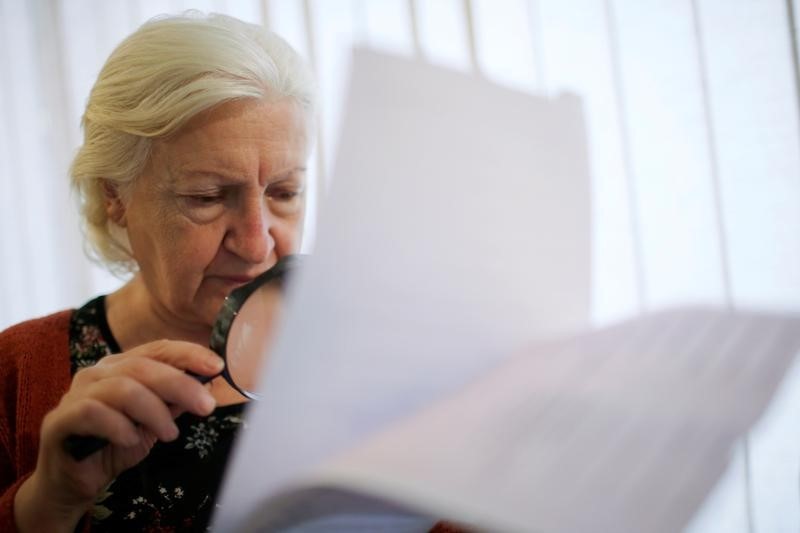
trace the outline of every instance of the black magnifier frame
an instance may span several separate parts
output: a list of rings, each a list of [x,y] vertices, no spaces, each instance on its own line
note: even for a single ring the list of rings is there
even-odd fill
[[[226,364],[222,372],[214,376],[201,376],[187,372],[202,383],[206,383],[219,376],[223,377],[228,384],[245,397],[252,400],[259,400],[261,395],[241,388],[235,381],[229,371],[226,353],[231,328],[242,307],[249,297],[257,290],[268,283],[277,282],[282,290],[286,280],[286,273],[296,268],[302,261],[303,254],[283,256],[275,265],[246,284],[234,290],[226,297],[214,323],[209,345],[212,350],[222,357]],[[103,448],[109,444],[108,440],[101,437],[86,435],[70,435],[63,442],[63,448],[75,461],[80,461]]]
[[[286,279],[286,273],[297,268],[302,261],[302,255],[297,254],[284,256],[275,265],[246,284],[232,291],[225,299],[222,307],[218,314],[213,327],[209,347],[223,359],[225,363],[223,371],[216,376],[208,377],[198,377],[199,381],[205,383],[221,375],[229,385],[246,398],[253,400],[262,399],[260,394],[244,389],[238,385],[230,372],[227,356],[227,349],[231,328],[242,307],[250,296],[257,290],[270,283],[277,283],[278,287],[282,289]]]

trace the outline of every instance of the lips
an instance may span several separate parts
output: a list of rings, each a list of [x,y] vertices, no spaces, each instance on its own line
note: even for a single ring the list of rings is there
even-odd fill
[[[220,288],[226,294],[233,290],[245,285],[254,279],[257,276],[251,275],[214,275],[206,277],[207,280],[212,282]]]
[[[222,280],[231,283],[237,283],[244,284],[249,282],[253,280],[256,276],[216,276]]]
[[[243,285],[250,282],[274,265],[277,261],[272,262],[266,267],[250,273],[238,273],[208,274],[206,275],[210,278],[216,279],[226,284],[237,285]]]

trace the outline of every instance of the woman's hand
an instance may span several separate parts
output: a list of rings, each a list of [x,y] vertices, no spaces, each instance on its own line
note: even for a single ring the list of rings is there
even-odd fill
[[[62,398],[58,406],[45,417],[41,428],[39,452],[35,471],[20,487],[15,500],[15,517],[20,531],[71,531],[99,494],[114,478],[146,457],[156,440],[171,441],[179,435],[173,419],[181,412],[188,411],[202,416],[210,414],[216,405],[210,391],[185,371],[205,376],[214,376],[222,370],[223,362],[215,353],[199,345],[187,342],[163,340],[142,345],[125,353],[106,356],[95,365],[77,372],[68,391]],[[91,435],[105,438],[109,445],[81,461],[76,461],[64,450],[63,442],[70,435]]]

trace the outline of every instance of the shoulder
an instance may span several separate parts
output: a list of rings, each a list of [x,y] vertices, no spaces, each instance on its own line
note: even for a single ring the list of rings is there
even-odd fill
[[[46,331],[55,328],[67,329],[70,319],[75,309],[67,309],[45,316],[28,320],[22,322],[11,326],[0,332],[0,340],[6,340],[7,337],[11,337]]]
[[[67,310],[20,323],[0,332],[0,485],[4,488],[34,467],[38,445],[38,434],[42,418],[55,405],[69,385],[70,376],[69,353],[69,334],[70,322],[73,311]]]
[[[4,411],[19,405],[20,400],[24,403],[32,402],[34,408],[38,405],[49,405],[58,400],[68,385],[70,378],[69,345],[69,328],[73,310],[67,310],[20,323],[0,332],[0,406]]]
[[[68,350],[69,334],[69,323],[74,310],[65,310],[43,317],[29,320],[10,327],[0,333],[0,358],[2,362],[2,367],[7,367],[19,358],[26,357],[43,350],[51,351],[60,349]]]
[[[65,368],[69,373],[69,326],[73,310],[65,310],[47,316],[26,321],[10,327],[0,333],[0,386],[9,391],[10,380],[17,381],[31,374],[51,374],[54,370],[57,375],[60,369]]]
[[[67,310],[20,323],[0,332],[0,437],[8,438],[3,427],[8,419],[26,418],[30,415],[37,419],[57,402],[69,384],[70,378],[69,347],[69,325],[73,310]]]
[[[73,310],[65,310],[47,316],[26,321],[10,327],[0,333],[0,385],[4,396],[34,380],[44,385],[53,378],[57,380],[69,379],[69,325]],[[67,374],[61,377],[65,369]]]

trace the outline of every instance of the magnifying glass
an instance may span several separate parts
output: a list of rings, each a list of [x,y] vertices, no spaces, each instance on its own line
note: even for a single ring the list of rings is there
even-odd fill
[[[274,343],[283,307],[284,289],[286,281],[302,262],[302,255],[290,255],[282,258],[272,267],[248,283],[232,291],[226,298],[213,326],[209,347],[224,359],[225,365],[221,375],[231,387],[248,399],[257,400],[262,396],[256,390],[263,365],[266,361]],[[107,440],[97,436],[71,435],[64,440],[63,447],[76,461],[80,461],[109,444]],[[203,384],[217,377],[201,376],[190,374]]]
[[[232,291],[226,298],[213,326],[210,344],[210,348],[224,359],[225,365],[221,375],[234,389],[244,396],[253,400],[259,400],[261,395],[256,392],[258,379],[261,374],[261,369],[274,343],[278,325],[283,307],[283,289],[290,271],[297,269],[302,257],[298,255],[284,256],[272,267],[247,284]],[[213,378],[197,376],[199,381],[206,382]]]

